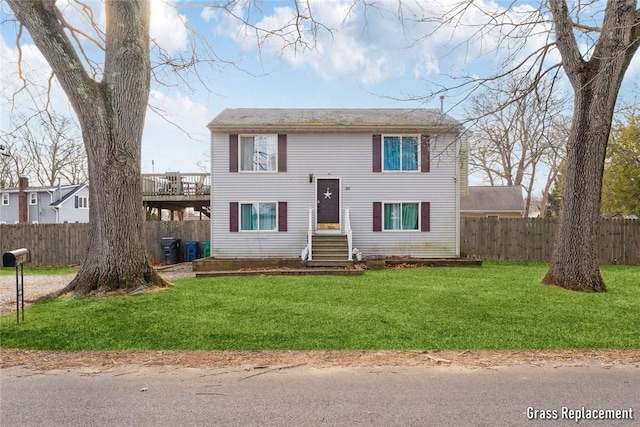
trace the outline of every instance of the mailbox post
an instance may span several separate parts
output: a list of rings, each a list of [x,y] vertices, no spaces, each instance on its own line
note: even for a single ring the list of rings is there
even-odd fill
[[[20,323],[20,306],[22,309],[22,319],[24,322],[24,288],[23,265],[31,261],[30,251],[24,247],[20,249],[13,250],[4,253],[2,259],[3,263],[3,267],[15,267],[16,271],[16,309],[17,323]],[[18,274],[20,270],[20,275]]]

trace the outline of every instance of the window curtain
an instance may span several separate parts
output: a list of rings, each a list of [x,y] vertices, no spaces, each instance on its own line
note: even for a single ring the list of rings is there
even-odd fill
[[[384,204],[384,230],[397,230],[401,229],[401,204]]]
[[[271,203],[259,203],[260,220],[259,229],[262,230],[275,230],[277,218],[276,217],[276,209],[275,204]]]
[[[384,170],[400,170],[400,160],[401,144],[400,137],[394,136],[385,136],[384,139]]]
[[[416,137],[402,137],[402,170],[407,171],[418,171],[418,141]]]
[[[402,205],[402,230],[418,230],[418,204],[414,203],[408,203]]]
[[[254,170],[261,171],[276,171],[277,147],[277,141],[275,137],[271,136],[257,136],[253,138],[255,142],[254,149]]]
[[[244,231],[271,230],[276,230],[277,221],[276,208],[275,203],[249,203],[241,205],[241,230]]]
[[[251,171],[255,170],[254,165],[254,137],[241,137],[241,170],[246,171]]]
[[[241,230],[245,231],[250,230],[258,230],[258,215],[257,206],[254,204],[241,204]]]

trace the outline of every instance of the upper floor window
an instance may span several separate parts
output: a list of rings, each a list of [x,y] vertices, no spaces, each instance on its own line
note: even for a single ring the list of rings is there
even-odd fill
[[[88,197],[84,197],[76,196],[75,198],[76,204],[76,208],[84,209],[88,209],[89,207],[88,201]]]
[[[277,135],[258,135],[254,136],[240,136],[240,171],[277,171],[277,154],[278,140]]]
[[[419,171],[419,149],[418,136],[393,135],[383,136],[383,163],[385,171]]]
[[[36,205],[38,204],[38,200],[37,193],[30,193],[30,205]]]
[[[2,196],[2,206],[9,206],[9,194],[7,193],[3,193]]]

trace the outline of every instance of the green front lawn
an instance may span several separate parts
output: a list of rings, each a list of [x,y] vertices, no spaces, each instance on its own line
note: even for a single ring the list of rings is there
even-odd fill
[[[572,348],[640,348],[640,266],[605,266],[601,269],[610,292],[602,294],[581,294],[539,284],[548,267],[543,264],[486,263],[482,268],[445,268],[391,269],[367,272],[364,276],[345,277],[337,276],[300,277],[284,276],[236,277],[179,280],[172,289],[140,296],[101,298],[65,298],[36,304],[25,312],[25,323],[16,324],[14,313],[0,318],[0,339],[3,347],[61,350],[163,350],[372,349],[406,350],[415,349],[549,349]]]

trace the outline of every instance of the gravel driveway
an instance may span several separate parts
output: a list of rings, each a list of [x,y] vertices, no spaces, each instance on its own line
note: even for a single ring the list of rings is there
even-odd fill
[[[68,274],[64,275],[24,275],[24,291],[25,307],[28,307],[32,302],[41,297],[53,292],[61,289],[69,283],[75,276],[75,274]],[[16,281],[15,274],[9,274],[0,276],[0,315],[6,314],[10,312],[15,312],[16,308]],[[170,281],[181,278],[190,277],[196,277],[192,269],[191,263],[182,263],[174,265],[158,267],[158,271],[162,277]]]

